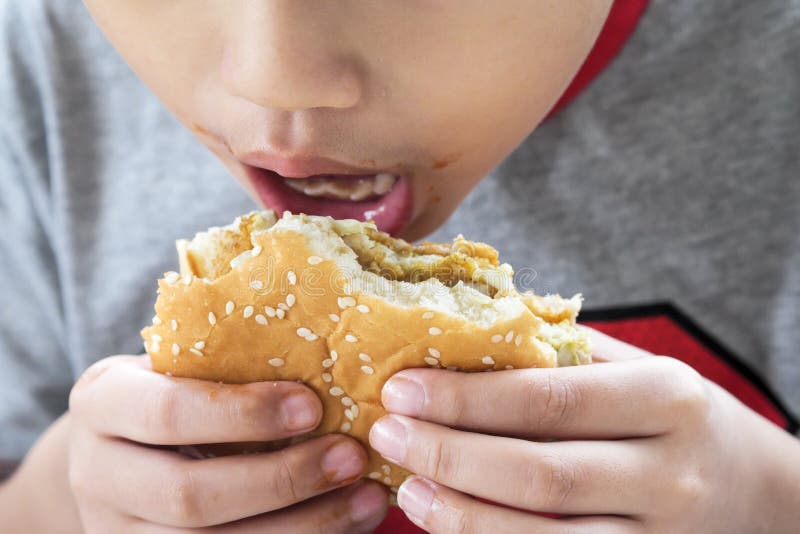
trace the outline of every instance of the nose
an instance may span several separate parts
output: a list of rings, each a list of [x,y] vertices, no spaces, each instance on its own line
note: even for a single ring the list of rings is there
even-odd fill
[[[239,8],[223,52],[222,76],[224,85],[229,92],[263,107],[292,111],[316,108],[347,108],[355,106],[360,98],[362,89],[356,61],[346,50],[336,22],[342,15],[331,10],[337,2],[322,2],[299,0],[264,0],[258,1],[238,2]]]

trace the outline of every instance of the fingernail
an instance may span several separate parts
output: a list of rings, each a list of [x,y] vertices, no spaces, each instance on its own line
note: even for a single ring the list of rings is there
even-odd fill
[[[418,477],[412,477],[403,483],[399,489],[397,498],[399,505],[409,517],[413,521],[419,525],[424,522],[433,502],[435,492],[434,488],[429,482],[422,478]]]
[[[382,400],[385,408],[390,411],[395,412],[414,417],[421,415],[425,398],[424,390],[419,382],[400,376],[392,377],[385,385],[382,394]]]
[[[362,475],[365,464],[365,460],[364,455],[358,445],[348,440],[341,440],[328,449],[325,453],[323,457],[321,466],[326,480],[333,484],[338,484],[347,480],[356,478]]]
[[[407,440],[407,434],[405,426],[392,416],[386,416],[374,424],[371,429],[369,436],[370,443],[382,456],[391,461],[397,463],[401,463],[404,459],[406,454]]]
[[[296,392],[290,394],[282,400],[281,407],[281,417],[285,428],[291,431],[310,429],[314,427],[318,420],[318,415],[315,404],[316,400],[310,394],[303,392]]]
[[[377,526],[383,518],[387,507],[387,499],[384,491],[376,484],[369,483],[359,486],[349,500],[349,513],[351,520],[355,523],[362,524],[361,527]]]

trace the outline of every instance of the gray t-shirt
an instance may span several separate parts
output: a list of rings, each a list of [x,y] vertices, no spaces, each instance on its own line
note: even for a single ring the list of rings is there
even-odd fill
[[[671,301],[768,379],[796,413],[800,407],[800,212],[800,3],[790,0],[653,1],[632,38],[614,62],[577,100],[538,129],[472,193],[458,212],[433,238],[447,240],[458,233],[496,245],[508,263],[537,270],[532,287],[540,292],[585,293],[587,308]],[[0,458],[20,458],[45,427],[65,409],[71,383],[94,361],[113,354],[142,352],[138,330],[151,319],[157,277],[177,264],[173,241],[215,224],[223,224],[256,207],[216,159],[178,123],[132,73],[98,31],[79,0],[0,0],[0,405]]]

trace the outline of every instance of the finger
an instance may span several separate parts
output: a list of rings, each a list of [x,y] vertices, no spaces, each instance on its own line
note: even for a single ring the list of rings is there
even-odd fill
[[[370,532],[378,526],[385,517],[388,506],[387,490],[378,483],[364,481],[282,510],[242,520],[221,526],[197,529],[199,533],[213,532],[217,534],[283,534],[289,532],[350,533]],[[178,534],[186,531],[174,527],[158,526],[139,521],[140,525],[147,527],[142,529],[150,534]]]
[[[338,487],[352,483],[362,476],[367,462],[366,452],[355,440],[341,435],[330,435],[304,442],[275,452],[197,460],[166,450],[149,448],[125,441],[87,434],[72,450],[81,450],[73,456],[71,479],[74,491],[89,498],[109,503],[128,515],[156,523],[180,527],[197,527],[221,524],[283,508]]]
[[[555,519],[543,517],[482,502],[456,491],[419,476],[413,476],[406,480],[400,488],[398,494],[398,504],[413,523],[431,533],[472,533],[483,532],[502,533],[541,532],[551,534],[609,533],[620,534],[637,533],[642,531],[641,526],[634,520],[626,518],[609,516],[597,516],[563,519]]]
[[[170,377],[153,372],[146,357],[117,357],[103,360],[89,368],[73,389],[70,398],[70,411],[97,433],[124,438],[142,443],[166,445],[252,441],[270,441],[304,433],[316,427],[322,416],[321,402],[309,388],[295,382],[264,382],[240,385],[223,384],[199,380]]]
[[[582,325],[577,326],[589,334],[593,347],[592,360],[599,363],[606,362],[623,361],[654,356],[653,354],[645,350],[612,337],[604,333],[589,327]]]
[[[538,511],[581,514],[592,513],[615,514],[632,514],[640,512],[648,497],[656,493],[651,481],[658,468],[649,448],[641,440],[543,443],[463,432],[401,416],[387,416],[376,422],[370,434],[370,443],[384,457],[414,473],[424,476],[452,488],[511,506]]]
[[[674,359],[663,357],[653,357],[624,362],[550,369],[526,369],[488,373],[461,373],[430,369],[413,369],[399,372],[385,384],[382,393],[383,406],[389,411],[453,427],[489,433],[531,438],[590,438],[597,439],[652,436],[667,432],[687,417],[686,412],[694,400],[702,400],[704,388],[701,380],[695,371]]]

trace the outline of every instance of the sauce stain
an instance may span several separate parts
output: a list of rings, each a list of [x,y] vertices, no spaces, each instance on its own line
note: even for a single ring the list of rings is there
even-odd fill
[[[461,152],[455,152],[447,154],[433,163],[432,169],[439,170],[443,169],[455,162],[461,158],[462,154]]]

